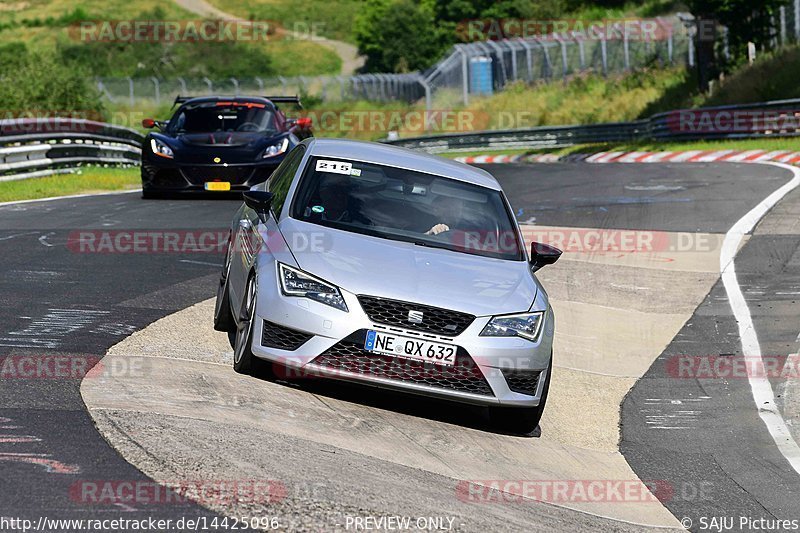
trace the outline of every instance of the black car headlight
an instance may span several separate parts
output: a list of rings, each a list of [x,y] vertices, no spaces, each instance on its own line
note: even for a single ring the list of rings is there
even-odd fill
[[[493,317],[480,334],[480,336],[509,337],[518,336],[532,341],[536,339],[540,328],[544,318],[544,311],[537,312]]]
[[[300,270],[293,268],[278,262],[279,277],[281,290],[285,296],[302,297],[308,298],[341,310],[347,312],[348,308],[338,287],[324,281]]]
[[[151,138],[150,142],[150,146],[153,154],[163,157],[172,159],[174,156],[173,150],[163,142],[155,138]]]
[[[285,153],[288,148],[289,142],[288,137],[281,140],[267,147],[263,153],[261,158],[268,158],[277,156]]]

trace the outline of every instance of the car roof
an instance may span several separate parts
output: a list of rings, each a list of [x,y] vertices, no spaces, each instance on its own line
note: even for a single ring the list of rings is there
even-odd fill
[[[385,165],[442,176],[496,190],[501,190],[500,185],[494,177],[484,170],[451,160],[431,155],[423,152],[381,143],[343,139],[319,138],[312,138],[304,141],[310,148],[310,155],[354,160]]]

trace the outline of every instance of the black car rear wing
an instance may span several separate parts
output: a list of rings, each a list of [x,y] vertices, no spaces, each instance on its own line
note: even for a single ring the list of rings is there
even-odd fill
[[[260,97],[275,103],[287,103],[296,105],[301,108],[303,107],[299,96],[295,95],[296,96],[264,96]],[[173,107],[186,102],[195,98],[204,98],[201,96],[183,96],[179,95],[174,99]],[[239,97],[221,97],[216,98],[225,99],[234,99]]]

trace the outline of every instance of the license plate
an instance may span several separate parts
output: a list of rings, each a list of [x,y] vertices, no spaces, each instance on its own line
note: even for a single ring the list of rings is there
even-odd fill
[[[209,191],[230,191],[231,187],[230,182],[205,182],[205,189]]]
[[[423,361],[445,366],[451,366],[455,365],[456,350],[455,346],[395,335],[377,331],[369,330],[365,342],[365,349],[374,353]]]

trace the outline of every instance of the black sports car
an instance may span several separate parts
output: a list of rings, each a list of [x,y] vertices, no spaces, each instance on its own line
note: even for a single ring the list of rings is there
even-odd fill
[[[167,123],[148,119],[142,121],[143,127],[159,129],[148,134],[143,144],[141,169],[143,197],[148,198],[177,193],[243,191],[267,179],[289,151],[304,138],[311,135],[311,121],[307,118],[289,119],[276,104],[288,103],[300,107],[299,97],[203,97],[189,98],[180,96],[174,101],[179,107]]]

